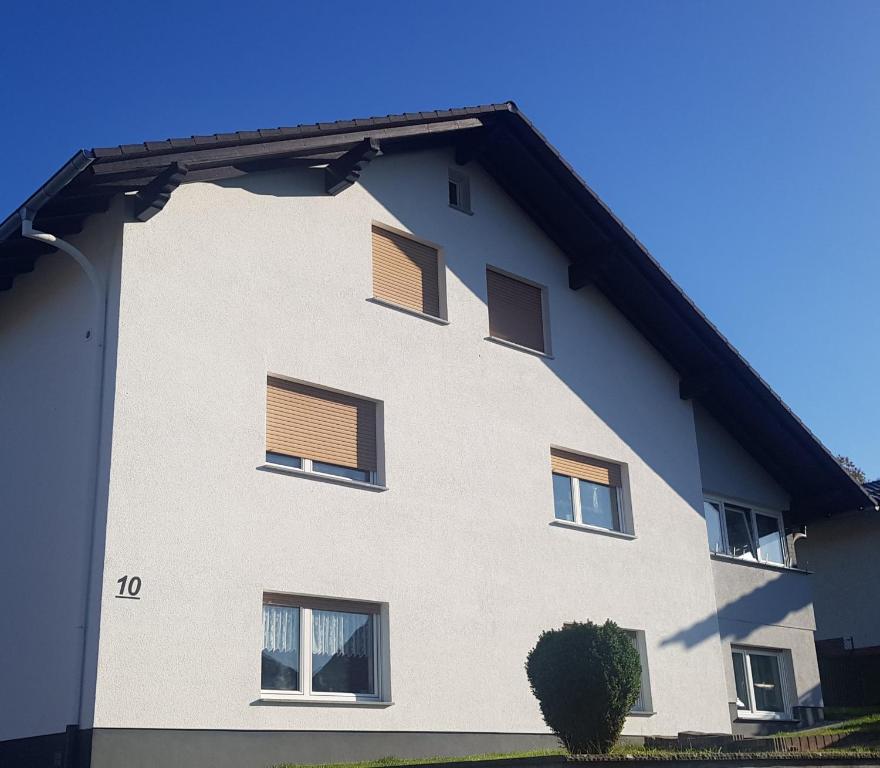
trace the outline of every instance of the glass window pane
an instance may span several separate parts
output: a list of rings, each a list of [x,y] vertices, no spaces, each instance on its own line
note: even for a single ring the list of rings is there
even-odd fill
[[[317,692],[339,692],[361,694],[375,694],[374,666],[373,615],[335,611],[312,610],[312,691]]]
[[[317,461],[313,461],[312,466],[314,471],[320,473],[329,474],[363,482],[370,482],[370,471],[346,467]]]
[[[555,516],[558,519],[570,521],[574,521],[572,498],[571,478],[567,476],[557,474],[553,474],[553,485]]]
[[[737,652],[732,652],[736,694],[736,705],[739,710],[750,710],[747,677],[745,667],[745,663],[744,654]]]
[[[299,690],[300,610],[295,607],[268,605],[263,604],[263,641],[261,675],[261,689],[266,690],[278,690],[295,691]]]
[[[753,560],[755,559],[751,533],[750,510],[725,503],[725,515],[729,554],[738,558]]]
[[[709,546],[710,551],[714,553],[723,553],[724,549],[721,520],[720,504],[708,501],[704,501],[704,514],[706,522]]]
[[[579,480],[580,509],[583,523],[612,530],[620,530],[620,524],[616,488],[598,484],[583,480]]]
[[[762,560],[774,563],[784,564],[784,546],[778,517],[755,513],[759,552]]]
[[[756,711],[780,712],[784,710],[778,657],[765,655],[749,654],[749,659],[754,689],[755,707]]]
[[[302,463],[300,458],[283,454],[272,452],[266,452],[266,462],[292,467],[300,469]]]
[[[640,685],[639,695],[635,703],[632,708],[632,711],[639,712],[644,712],[646,709],[643,693],[642,686]],[[639,654],[640,664],[643,664],[640,646],[636,632],[627,630],[626,633],[635,649]],[[642,677],[644,680],[644,668],[642,671]]]
[[[451,180],[448,182],[449,194],[449,201],[450,205],[459,206],[458,184]]]

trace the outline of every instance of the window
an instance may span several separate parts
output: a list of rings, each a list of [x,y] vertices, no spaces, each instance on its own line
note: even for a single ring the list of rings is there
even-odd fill
[[[646,648],[644,632],[633,630],[624,630],[632,643],[634,647],[639,654],[642,672],[641,677],[641,685],[638,698],[631,711],[634,713],[651,713],[651,702]]]
[[[788,564],[784,527],[781,513],[764,510],[758,510],[719,500],[707,499],[703,503],[710,551],[717,554],[725,554],[739,559],[783,565]]]
[[[736,706],[740,716],[763,718],[784,718],[788,716],[787,700],[783,670],[783,653],[779,651],[769,651],[738,648],[732,648],[732,658],[736,695]]]
[[[413,312],[443,319],[444,311],[441,293],[441,267],[438,249],[396,231],[373,225],[372,231],[373,281],[373,295],[375,299]]]
[[[312,697],[316,699],[378,700],[380,696],[379,673],[379,606],[373,604],[299,597],[279,594],[265,594],[263,601],[263,645],[261,659],[261,690],[269,695]]]
[[[621,492],[622,482],[620,466],[615,464],[553,448],[551,452],[551,467],[553,475],[554,511],[556,519],[608,530],[627,532],[622,513]]]
[[[377,418],[375,402],[269,376],[267,382],[266,461],[274,465],[288,467],[320,475],[328,475],[371,484],[377,483]]]
[[[470,189],[469,178],[464,174],[454,169],[449,169],[448,191],[449,197],[449,206],[466,213],[471,213]]]
[[[487,291],[490,337],[541,352],[546,352],[544,312],[544,290],[536,285],[508,275],[487,267]]]

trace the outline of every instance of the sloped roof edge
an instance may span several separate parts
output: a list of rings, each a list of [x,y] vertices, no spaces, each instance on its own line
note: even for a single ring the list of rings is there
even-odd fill
[[[148,187],[173,162],[184,162],[196,169],[186,180],[206,179],[231,167],[247,173],[261,162],[294,162],[326,152],[339,152],[366,136],[379,138],[385,147],[406,150],[434,142],[461,143],[463,134],[479,139],[471,142],[471,153],[516,198],[577,265],[586,266],[594,281],[685,378],[696,381],[695,396],[758,458],[793,496],[803,518],[875,505],[867,491],[849,477],[826,448],[762,378],[525,115],[512,101],[482,106],[422,112],[131,144],[79,152],[24,204],[37,212],[36,226],[62,236],[80,231],[87,216],[106,210],[112,196]],[[18,238],[18,211],[0,224],[0,290],[11,287],[15,275],[32,270],[34,261],[47,246]]]

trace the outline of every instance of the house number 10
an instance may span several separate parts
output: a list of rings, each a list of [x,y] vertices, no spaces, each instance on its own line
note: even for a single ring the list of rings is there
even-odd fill
[[[130,577],[126,575],[117,580],[116,584],[119,584],[119,590],[115,597],[129,599],[140,599],[139,594],[142,584],[141,578],[137,576]]]

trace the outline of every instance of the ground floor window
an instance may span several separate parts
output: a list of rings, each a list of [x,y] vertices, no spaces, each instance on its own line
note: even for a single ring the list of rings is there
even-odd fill
[[[732,648],[732,659],[736,692],[736,703],[739,714],[746,717],[777,718],[787,717],[788,711],[785,678],[784,653],[780,651],[760,650],[741,648]]]
[[[641,684],[638,698],[631,711],[634,713],[648,713],[652,711],[645,639],[644,632],[636,630],[624,630],[635,648],[639,654],[642,673],[641,678]]]
[[[325,599],[306,598],[281,594],[265,594],[263,602],[263,644],[261,662],[261,688],[263,692],[316,698],[379,699],[379,606],[374,604]]]

